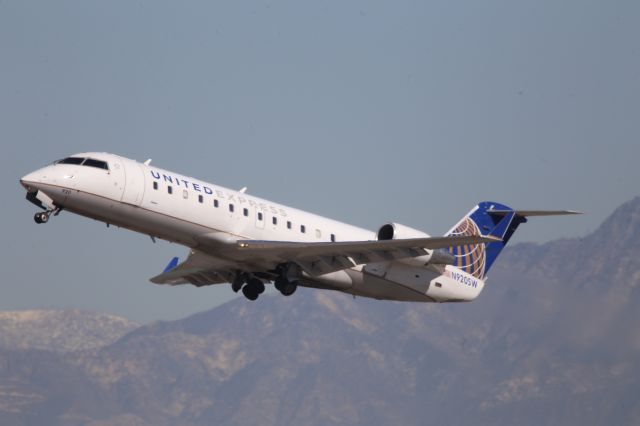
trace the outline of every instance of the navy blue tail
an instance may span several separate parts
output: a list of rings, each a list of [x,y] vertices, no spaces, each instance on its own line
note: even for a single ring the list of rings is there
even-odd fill
[[[506,245],[519,225],[526,222],[526,217],[517,215],[513,209],[502,204],[493,202],[481,202],[453,227],[446,235],[458,235],[493,236],[499,238],[503,241],[493,243],[452,247],[448,249],[455,259],[455,266],[480,279],[484,279],[489,270],[502,250]]]

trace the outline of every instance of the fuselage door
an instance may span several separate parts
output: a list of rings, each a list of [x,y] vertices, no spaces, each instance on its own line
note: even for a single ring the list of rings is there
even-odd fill
[[[121,202],[139,206],[142,202],[145,186],[144,175],[141,165],[133,161],[125,161],[123,164],[125,175],[125,184]]]

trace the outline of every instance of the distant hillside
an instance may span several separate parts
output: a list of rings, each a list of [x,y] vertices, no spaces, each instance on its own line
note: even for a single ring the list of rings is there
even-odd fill
[[[343,294],[302,289],[292,297],[270,296],[253,303],[239,298],[220,307],[180,320],[143,326],[98,349],[59,356],[50,350],[0,350],[0,424],[187,425],[328,425],[333,424],[406,425],[443,424],[447,425],[640,424],[640,198],[621,206],[596,232],[582,239],[561,240],[542,245],[522,244],[509,248],[497,262],[484,293],[474,303],[434,305],[354,299]]]
[[[0,348],[19,349],[38,349],[62,352],[91,349],[101,347],[111,343],[140,325],[121,317],[78,310],[25,310],[23,311],[10,311],[0,312]]]

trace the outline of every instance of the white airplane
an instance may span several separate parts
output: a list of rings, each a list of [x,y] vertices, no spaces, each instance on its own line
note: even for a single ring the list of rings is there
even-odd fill
[[[248,195],[245,188],[236,191],[152,166],[150,159],[143,163],[112,154],[90,152],[70,156],[24,176],[20,181],[27,191],[27,199],[45,211],[35,214],[36,223],[44,223],[64,210],[121,227],[190,247],[190,253],[183,263],[174,257],[161,274],[150,279],[153,283],[174,285],[191,283],[196,286],[230,283],[234,292],[242,291],[247,300],[255,300],[265,289],[265,284],[273,281],[276,289],[286,296],[293,294],[299,286],[336,290],[359,296],[391,300],[431,302],[473,301],[483,289],[487,272],[516,229],[529,216],[561,215],[579,213],[572,211],[519,211],[495,202],[480,202],[443,237],[432,237],[421,231],[395,223],[383,224],[377,233]]]

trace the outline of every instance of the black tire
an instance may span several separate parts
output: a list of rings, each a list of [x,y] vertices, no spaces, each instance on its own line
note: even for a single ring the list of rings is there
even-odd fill
[[[242,292],[245,297],[249,300],[254,301],[258,298],[259,295],[256,288],[255,287],[248,284],[242,288]]]
[[[274,282],[274,286],[279,292],[286,285],[288,281],[283,277],[280,276],[276,278]]]
[[[49,218],[48,214],[41,212],[39,212],[34,215],[34,221],[39,224],[45,223],[47,222]]]
[[[260,280],[256,278],[254,278],[250,280],[248,285],[252,286],[257,293],[258,295],[264,293],[265,289],[265,287],[264,283]]]
[[[287,282],[282,289],[280,289],[281,294],[285,296],[289,296],[293,294],[297,289],[298,285],[296,281],[292,281],[294,282]]]

